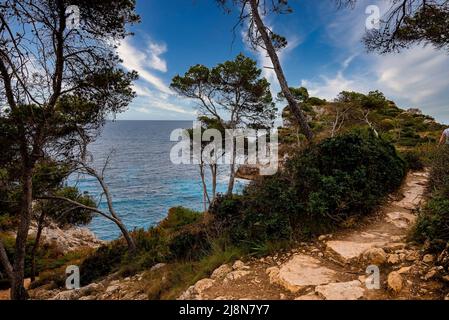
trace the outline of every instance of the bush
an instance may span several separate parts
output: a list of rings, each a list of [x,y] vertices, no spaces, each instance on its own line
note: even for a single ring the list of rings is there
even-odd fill
[[[310,147],[302,153],[288,160],[283,171],[271,177],[267,177],[251,184],[244,190],[243,196],[220,198],[210,211],[217,223],[224,225],[232,241],[248,243],[252,245],[270,241],[288,240],[293,238],[306,237],[333,229],[337,225],[341,225],[348,217],[369,214],[390,193],[400,186],[405,174],[405,166],[392,145],[370,133],[354,132],[324,141],[317,145]]]
[[[432,162],[429,180],[429,191],[436,194],[449,198],[449,146],[445,145],[435,152],[433,157]]]
[[[165,263],[180,260],[197,259],[201,257],[207,252],[210,247],[207,236],[205,226],[202,224],[203,214],[181,207],[177,207],[169,210],[167,217],[157,226],[146,231],[139,229],[131,233],[136,245],[136,253],[133,255],[129,255],[125,241],[121,239],[101,247],[83,261],[80,268],[81,275],[86,284],[105,276],[113,272],[119,271],[123,274],[131,274],[151,267],[158,263],[164,262]]]
[[[201,220],[203,216],[201,213],[186,208],[180,207],[170,208],[166,218],[159,224],[159,228],[161,228],[167,231],[176,231],[185,226],[193,224]]]
[[[423,170],[425,168],[425,164],[423,159],[422,159],[420,154],[416,151],[406,151],[401,154],[408,167],[410,170],[419,171]]]
[[[441,197],[435,197],[437,198],[430,199],[419,216],[414,232],[414,239],[421,242],[429,241],[433,249],[443,250],[449,242],[449,199]]]
[[[446,145],[437,151],[432,161],[429,183],[429,187],[430,199],[421,211],[413,233],[413,238],[420,242],[428,241],[431,245],[431,249],[443,250],[449,242],[449,166],[447,165],[449,160],[449,148]]]
[[[124,255],[127,249],[126,245],[122,241],[118,240],[106,245],[105,245],[96,250],[95,253],[87,257],[82,263],[80,267],[80,273],[82,285],[86,285],[99,278],[107,275],[114,271],[116,271],[121,262]]]

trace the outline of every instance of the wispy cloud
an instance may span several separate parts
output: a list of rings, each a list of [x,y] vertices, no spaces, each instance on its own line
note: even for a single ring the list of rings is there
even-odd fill
[[[171,91],[161,78],[154,74],[151,70],[156,70],[164,72],[167,72],[167,63],[159,56],[167,50],[165,45],[153,43],[150,42],[147,47],[143,49],[139,49],[132,45],[128,39],[126,39],[119,44],[118,51],[119,55],[123,61],[123,66],[129,70],[134,70],[138,72],[141,79],[142,79],[158,90],[171,95]]]
[[[302,84],[309,88],[312,94],[332,99],[342,90],[352,90],[365,92],[377,89],[381,90],[390,98],[396,101],[403,107],[419,107],[425,112],[437,117],[441,121],[449,121],[449,76],[449,56],[429,46],[425,47],[414,47],[399,54],[379,55],[366,53],[362,43],[362,38],[365,33],[365,21],[367,17],[365,10],[366,6],[372,4],[372,1],[361,1],[354,11],[347,10],[337,13],[327,26],[327,38],[336,50],[336,55],[342,62],[339,69],[330,73],[323,73],[315,79],[303,79]],[[380,5],[381,12],[386,12],[386,2],[375,1]],[[348,69],[354,64],[358,68]]]
[[[133,85],[133,89],[136,93],[138,97],[131,105],[131,111],[143,114],[154,114],[156,109],[184,115],[195,115],[195,113],[188,108],[183,101],[180,101],[165,82],[162,77],[158,76],[156,72],[165,73],[168,71],[168,65],[166,60],[161,56],[168,51],[166,43],[157,43],[149,40],[143,47],[135,45],[128,39],[122,42],[118,48],[118,53],[123,61],[122,64],[126,69],[138,71],[139,76],[139,80]]]

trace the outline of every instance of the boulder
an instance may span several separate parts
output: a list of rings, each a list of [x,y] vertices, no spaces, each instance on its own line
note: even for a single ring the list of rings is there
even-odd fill
[[[251,274],[251,271],[237,270],[229,273],[228,273],[223,281],[223,283],[226,283],[234,281]]]
[[[329,283],[335,280],[336,272],[326,267],[322,266],[320,261],[310,256],[300,254],[293,256],[292,259],[282,265],[278,270],[278,275],[276,269],[271,269],[269,275],[274,281],[288,290],[295,293],[308,286],[315,286]]]
[[[387,280],[388,286],[389,289],[396,293],[398,293],[402,290],[403,286],[403,279],[401,275],[397,272],[391,272],[388,276]]]
[[[369,249],[379,247],[385,244],[379,241],[375,242],[376,241],[366,243],[347,241],[329,241],[325,244],[327,245],[327,250],[337,255],[338,259],[345,263],[349,263],[357,259],[363,255],[363,253]]]
[[[387,261],[387,256],[384,250],[380,248],[370,248],[363,253],[363,256],[364,260],[371,264],[379,266],[383,264]]]
[[[387,262],[392,265],[393,265],[397,264],[401,262],[400,258],[398,254],[390,254],[388,257]]]
[[[430,263],[434,262],[435,258],[434,256],[430,254],[427,254],[424,256],[422,261],[425,263]]]
[[[211,279],[218,280],[224,279],[228,273],[229,273],[233,270],[229,265],[225,264],[221,265],[221,266],[214,270],[211,276]]]

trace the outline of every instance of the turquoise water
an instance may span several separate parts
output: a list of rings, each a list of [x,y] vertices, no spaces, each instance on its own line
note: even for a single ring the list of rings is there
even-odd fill
[[[114,207],[129,230],[136,228],[147,228],[155,225],[165,217],[169,208],[176,206],[182,206],[197,210],[203,210],[201,182],[197,165],[175,165],[170,162],[170,149],[176,142],[170,142],[170,133],[175,129],[192,127],[192,121],[119,121],[108,122],[96,142],[89,146],[89,151],[93,154],[95,167],[101,169],[108,155],[114,149],[105,177],[114,199]],[[95,216],[89,227],[100,239],[109,240],[116,238],[121,234],[114,224],[101,217]],[[101,189],[95,179],[88,177],[77,177],[77,184],[80,189],[98,197]],[[223,168],[223,173],[219,175],[218,191],[223,193],[226,189],[228,176]],[[237,192],[242,189],[244,182],[238,180],[236,190]],[[105,202],[100,202],[100,208],[106,209]]]

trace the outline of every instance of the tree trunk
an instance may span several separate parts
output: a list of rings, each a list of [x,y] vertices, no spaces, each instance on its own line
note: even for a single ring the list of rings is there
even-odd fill
[[[124,225],[120,222],[116,222],[117,225],[121,231],[127,243],[128,249],[129,251],[132,255],[136,253],[137,249],[135,243],[130,234]]]
[[[41,235],[44,227],[45,215],[43,211],[39,217],[37,231],[35,241],[32,249],[31,256],[31,272],[30,279],[31,277],[31,282],[35,282],[36,272],[36,254],[39,247]]]
[[[28,297],[27,293],[24,287],[24,277],[25,261],[27,240],[32,213],[32,166],[26,166],[24,172],[22,184],[23,198],[22,198],[20,218],[16,239],[15,251],[14,253],[13,276],[11,286],[11,300],[26,300]]]
[[[265,45],[268,54],[271,60],[282,91],[288,103],[290,112],[294,115],[307,139],[310,141],[313,139],[313,133],[308,125],[307,120],[299,105],[291,93],[274,46],[269,36],[266,28],[260,16],[258,9],[258,0],[249,0],[251,8],[251,15],[259,33]]]
[[[216,197],[217,177],[217,164],[212,164],[210,165],[212,180],[212,202],[214,201]]]
[[[232,137],[233,141],[232,146],[233,149],[232,154],[232,158],[230,166],[230,177],[228,186],[227,195],[229,196],[233,194],[233,192],[235,181],[235,172],[236,152],[236,145],[234,137]]]
[[[210,204],[210,198],[207,189],[206,179],[205,176],[204,163],[202,163],[199,165],[200,171],[200,175],[202,184],[203,192],[203,196],[204,212],[206,212],[208,208],[208,204]]]

